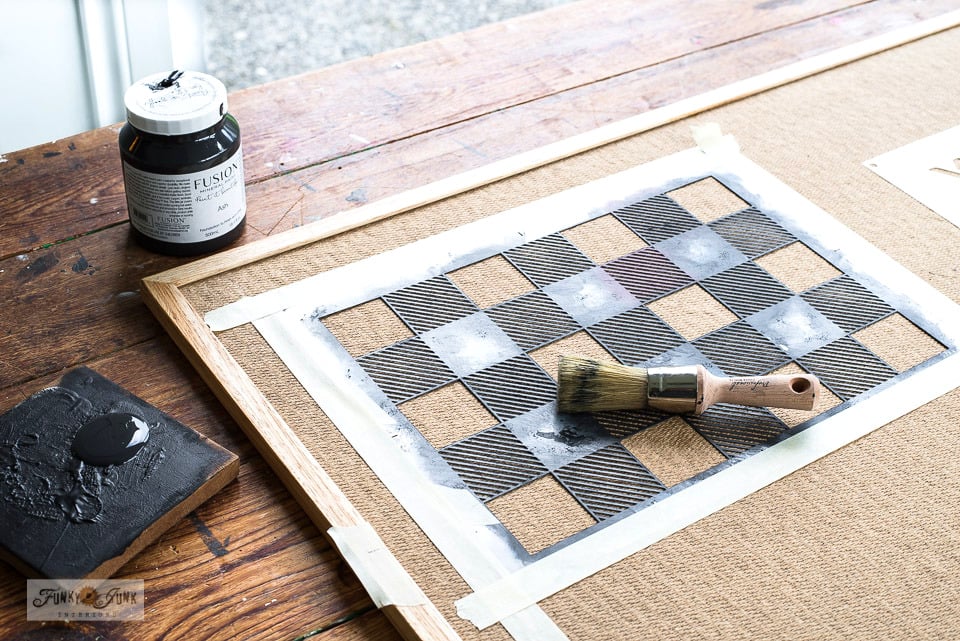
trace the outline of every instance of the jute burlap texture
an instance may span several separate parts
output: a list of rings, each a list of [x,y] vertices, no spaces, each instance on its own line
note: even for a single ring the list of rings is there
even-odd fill
[[[541,603],[571,639],[945,639],[960,637],[960,394],[956,390],[811,465]],[[960,231],[862,167],[863,160],[960,123],[960,76],[957,72],[960,30],[953,30],[596,150],[194,285],[186,293],[200,311],[360,258],[691,146],[690,124],[716,122],[736,136],[746,154],[955,301],[960,301]],[[449,620],[465,639],[505,639],[501,626],[480,632],[457,617],[452,604],[469,590],[248,325],[221,335],[223,342]],[[886,339],[896,344],[913,340],[893,327]]]

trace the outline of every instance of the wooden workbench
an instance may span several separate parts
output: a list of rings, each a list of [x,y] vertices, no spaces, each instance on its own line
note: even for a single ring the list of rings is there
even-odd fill
[[[249,222],[242,244],[455,174],[853,42],[956,9],[957,0],[677,1],[583,0],[559,8],[233,93],[230,108],[243,127]],[[115,125],[0,157],[0,408],[4,411],[77,365],[87,365],[240,455],[240,477],[127,564],[117,576],[146,581],[145,621],[115,624],[42,625],[25,621],[26,580],[9,566],[0,565],[0,638],[272,639],[393,639],[400,638],[156,322],[140,298],[140,279],[186,261],[148,253],[129,238]]]

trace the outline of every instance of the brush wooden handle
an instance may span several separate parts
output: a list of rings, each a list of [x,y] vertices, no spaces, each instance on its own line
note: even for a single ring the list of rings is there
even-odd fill
[[[812,410],[820,393],[820,384],[816,377],[806,374],[722,378],[711,374],[701,365],[654,367],[647,369],[574,357],[561,357],[558,373],[558,409],[563,412],[587,412],[651,408],[667,412],[700,414],[716,403],[724,403],[751,406]]]
[[[715,403],[726,403],[759,407],[772,407],[805,410],[812,410],[820,394],[820,385],[818,379],[810,374],[780,375],[723,378],[717,377],[700,367],[699,377],[700,387],[696,412],[701,413]]]

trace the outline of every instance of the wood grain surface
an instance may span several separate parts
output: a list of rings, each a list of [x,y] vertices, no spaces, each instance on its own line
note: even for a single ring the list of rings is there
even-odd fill
[[[243,131],[248,201],[248,229],[239,243],[247,243],[628,117],[810,56],[955,9],[957,0],[679,1],[583,0],[556,9],[237,92],[229,99]],[[124,566],[118,576],[146,581],[144,622],[60,625],[26,622],[24,578],[0,563],[0,637],[39,639],[400,639],[385,613],[377,612],[361,587],[144,306],[140,279],[186,262],[145,252],[129,239],[116,139],[119,127],[109,127],[0,156],[0,412],[37,390],[55,383],[66,368],[85,364],[241,456],[240,477]]]

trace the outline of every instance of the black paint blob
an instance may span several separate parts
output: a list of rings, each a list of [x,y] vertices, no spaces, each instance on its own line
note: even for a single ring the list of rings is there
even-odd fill
[[[97,466],[118,465],[127,461],[137,454],[149,437],[149,426],[141,419],[128,413],[110,413],[95,418],[87,422],[77,431],[72,447],[75,454],[85,463]]]

